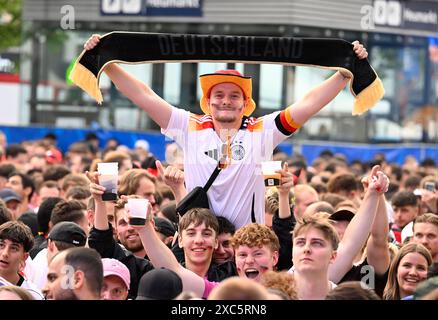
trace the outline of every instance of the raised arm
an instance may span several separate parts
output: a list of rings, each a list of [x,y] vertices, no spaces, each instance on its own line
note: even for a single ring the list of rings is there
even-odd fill
[[[184,172],[173,166],[167,166],[165,169],[159,160],[157,160],[156,165],[159,173],[163,179],[164,183],[170,187],[175,196],[176,205],[187,195],[187,191],[184,184]]]
[[[372,226],[370,238],[368,240],[366,249],[367,261],[369,265],[373,266],[376,274],[381,275],[385,273],[388,269],[390,264],[390,256],[388,246],[388,239],[389,227],[387,211],[386,206],[386,202],[385,198],[382,193],[379,197],[379,202],[376,215]]]
[[[291,105],[289,109],[290,117],[300,126],[302,125],[336,97],[343,89],[349,81],[349,74],[342,74],[337,71],[334,75],[310,91],[300,100]],[[353,44],[353,49],[359,59],[365,59],[368,55],[366,49],[356,40]]]
[[[337,284],[352,266],[355,257],[365,243],[371,230],[371,227],[375,217],[379,201],[379,194],[387,191],[387,177],[380,171],[380,166],[374,166],[370,175],[371,176],[369,185],[361,205],[358,211],[347,227],[342,240],[339,245],[337,252],[337,256],[333,264],[330,265],[329,270],[329,279]]]
[[[421,203],[427,206],[428,212],[434,213],[437,214],[438,212],[437,207],[438,191],[436,190],[433,191],[425,189],[422,189]]]
[[[158,237],[154,229],[153,220],[148,218],[144,226],[135,226],[139,235],[144,248],[150,260],[156,269],[161,267],[172,270],[179,275],[183,283],[183,291],[191,291],[195,293],[200,297],[202,297],[204,293],[205,287],[204,279],[180,265],[172,252]],[[151,211],[152,209],[149,205],[147,217],[152,217]]]
[[[288,270],[292,265],[292,237],[291,233],[295,224],[295,220],[291,213],[289,193],[294,184],[292,173],[289,172],[287,163],[284,163],[282,170],[276,171],[281,174],[281,185],[277,187],[279,198],[278,218],[274,213],[272,224],[272,228],[278,238],[280,243],[279,258],[277,264],[277,270]]]
[[[276,171],[281,173],[281,184],[278,188],[279,202],[279,219],[285,219],[291,217],[290,200],[289,194],[291,189],[294,185],[292,174],[289,172],[287,163],[284,163],[282,170]]]
[[[121,93],[142,109],[162,128],[167,128],[171,116],[172,106],[159,96],[148,86],[127,72],[115,63],[105,66],[104,71],[116,86]],[[100,40],[100,35],[94,34],[87,41],[84,45],[85,50],[90,50],[98,44]]]
[[[102,195],[106,188],[98,184],[98,180],[99,172],[87,172],[87,176],[90,181],[90,191],[95,202],[94,226],[96,229],[101,231],[109,229],[109,225],[108,220],[105,204],[102,199]]]

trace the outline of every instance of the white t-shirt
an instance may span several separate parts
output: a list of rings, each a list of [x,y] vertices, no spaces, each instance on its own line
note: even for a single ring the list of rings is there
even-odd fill
[[[36,287],[37,286],[30,281],[26,279],[24,279],[20,286],[22,288],[27,290],[31,293],[35,300],[44,300],[44,297],[40,289]]]
[[[271,160],[273,149],[295,131],[298,127],[291,119],[287,109],[258,118],[244,118],[241,127],[231,140],[231,162],[229,166],[221,171],[208,192],[210,207],[215,215],[225,217],[238,228],[253,222],[264,223],[264,199],[265,189],[263,177],[261,173],[261,161]],[[211,116],[207,115],[202,116],[193,114],[183,109],[173,108],[168,127],[161,132],[173,140],[184,150],[184,168],[186,187],[189,192],[196,187],[205,185],[217,165],[224,149],[224,144],[214,130]],[[253,198],[255,222],[251,218]]]
[[[47,252],[47,248],[40,251],[30,263],[27,260],[26,265],[26,270],[25,268],[27,278],[33,283],[41,290],[44,288],[47,278],[48,269]]]
[[[414,221],[410,221],[405,227],[404,226],[401,232],[401,243],[405,243],[404,242],[407,237],[412,237],[413,235],[413,229]]]
[[[44,297],[41,291],[31,282],[22,276],[20,274],[20,279],[18,284],[16,285],[18,286],[24,289],[25,289],[33,296],[35,300],[44,300]],[[0,277],[0,287],[3,286],[14,286],[14,284],[13,284],[2,277]]]

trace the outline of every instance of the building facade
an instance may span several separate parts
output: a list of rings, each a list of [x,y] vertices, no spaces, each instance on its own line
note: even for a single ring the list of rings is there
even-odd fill
[[[25,110],[22,121],[63,125],[87,126],[94,121],[105,127],[125,129],[157,129],[147,116],[120,95],[108,79],[103,76],[100,81],[105,101],[100,108],[79,89],[66,83],[67,71],[81,51],[84,42],[93,33],[104,34],[113,30],[124,31],[234,35],[340,38],[350,41],[358,40],[365,44],[370,53],[369,60],[383,81],[386,91],[384,99],[368,113],[360,117],[351,117],[353,99],[347,88],[297,135],[307,139],[325,139],[362,142],[377,141],[437,141],[438,135],[438,1],[335,0],[79,0],[26,0],[24,4],[25,33],[31,35],[23,48],[20,79],[31,84],[23,90],[21,108]],[[176,106],[198,113],[200,93],[197,76],[225,68],[235,68],[254,78],[254,99],[257,103],[256,116],[281,109],[303,96],[306,92],[329,76],[330,72],[312,68],[262,64],[207,63],[191,64],[169,63],[147,65],[125,66],[128,70],[151,86],[157,93]]]

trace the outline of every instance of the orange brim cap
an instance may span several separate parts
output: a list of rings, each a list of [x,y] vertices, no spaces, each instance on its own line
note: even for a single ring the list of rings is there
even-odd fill
[[[208,102],[209,94],[211,90],[215,85],[223,83],[232,83],[238,85],[242,90],[245,97],[245,105],[244,116],[250,116],[257,106],[252,98],[252,81],[250,77],[238,76],[239,75],[227,74],[214,73],[212,74],[205,74],[200,76],[200,83],[203,94],[200,101],[200,105],[201,109],[205,114],[209,114]]]

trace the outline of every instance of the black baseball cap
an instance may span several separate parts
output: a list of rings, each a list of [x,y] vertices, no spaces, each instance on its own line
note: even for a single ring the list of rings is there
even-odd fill
[[[149,271],[142,276],[139,283],[138,292],[136,300],[172,300],[183,291],[183,286],[181,278],[174,271],[163,268],[158,269],[154,269]]]
[[[176,230],[172,223],[169,221],[163,218],[158,217],[154,217],[154,219],[156,231],[162,234],[167,237],[172,236],[174,236]]]
[[[331,220],[338,221],[351,221],[355,215],[356,214],[352,211],[347,209],[341,209],[337,211],[330,215],[329,219]]]
[[[65,222],[60,222],[55,225],[49,234],[48,239],[55,241],[59,241],[67,243],[72,244],[78,247],[82,247],[85,246],[87,237],[83,229],[77,224],[72,222],[64,221]]]

